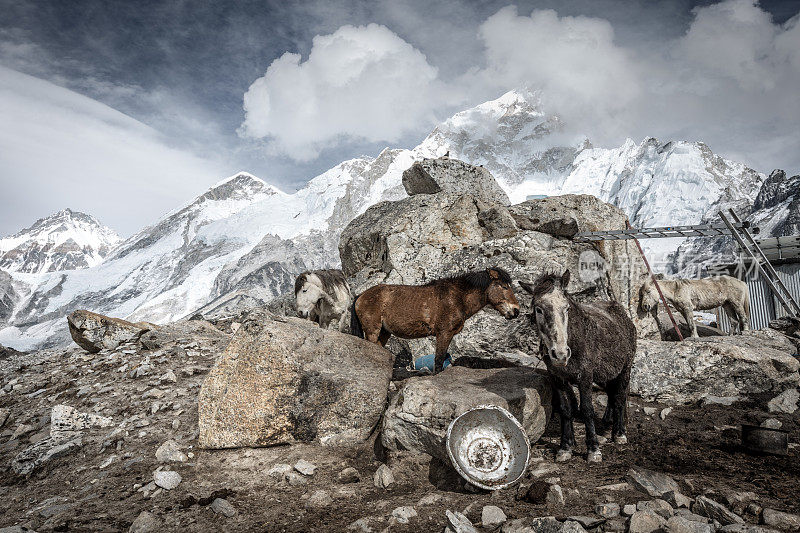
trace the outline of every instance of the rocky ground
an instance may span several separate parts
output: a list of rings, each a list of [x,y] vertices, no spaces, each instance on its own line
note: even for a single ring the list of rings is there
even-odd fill
[[[678,532],[749,531],[756,523],[767,529],[800,530],[800,462],[800,420],[792,397],[766,407],[772,396],[754,397],[728,406],[710,402],[670,407],[631,397],[628,446],[603,445],[604,463],[588,465],[580,456],[563,465],[553,461],[558,439],[557,417],[552,418],[543,437],[534,445],[531,465],[522,483],[491,493],[468,486],[445,464],[426,455],[383,451],[376,434],[364,444],[346,449],[309,444],[222,450],[199,450],[197,399],[201,383],[227,344],[230,336],[204,321],[187,321],[144,334],[140,339],[92,354],[80,348],[10,355],[0,360],[0,526],[41,531],[385,531],[474,531],[583,531]],[[789,432],[789,456],[753,456],[740,448],[739,424],[761,424],[768,420]],[[404,383],[394,381],[390,387],[393,395]],[[668,474],[665,479],[646,470]]]

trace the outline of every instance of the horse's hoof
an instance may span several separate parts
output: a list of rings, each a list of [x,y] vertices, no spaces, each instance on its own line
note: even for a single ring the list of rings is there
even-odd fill
[[[608,439],[606,436],[602,435],[598,435],[597,437],[599,445],[600,444],[604,444],[606,443]]]
[[[602,462],[602,455],[600,450],[595,450],[597,451],[590,451],[587,456],[587,462],[592,463],[598,463]]]
[[[628,441],[626,435],[619,435],[614,438],[615,443],[619,445],[623,445],[627,444]]]
[[[568,450],[558,450],[557,454],[556,455],[556,462],[565,462],[571,460],[572,456],[572,451]]]

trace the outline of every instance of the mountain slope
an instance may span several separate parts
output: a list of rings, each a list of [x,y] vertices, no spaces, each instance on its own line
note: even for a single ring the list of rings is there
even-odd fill
[[[39,219],[30,227],[22,230],[14,235],[0,239],[0,268],[7,271],[28,273],[51,272],[87,268],[100,263],[104,258],[122,239],[111,229],[101,225],[96,219],[83,213],[65,209],[45,218]]]
[[[695,224],[722,206],[752,203],[764,176],[743,166],[720,158],[702,143],[660,142],[650,137],[637,144],[630,139],[617,149],[594,148],[585,137],[565,138],[559,118],[545,113],[536,94],[525,91],[513,91],[445,120],[415,149],[385,149],[376,157],[351,158],[313,179],[302,190],[289,195],[244,172],[224,180],[118,246],[100,265],[80,271],[31,274],[12,272],[14,287],[6,291],[12,309],[0,334],[0,343],[20,348],[66,341],[63,316],[77,307],[134,320],[166,322],[190,315],[199,309],[231,309],[231,301],[262,302],[289,290],[293,279],[302,269],[338,266],[338,237],[347,223],[376,202],[403,198],[402,172],[418,159],[445,155],[488,168],[514,203],[531,194],[591,193],[624,209],[635,226]],[[671,251],[677,244],[650,241],[649,245]]]

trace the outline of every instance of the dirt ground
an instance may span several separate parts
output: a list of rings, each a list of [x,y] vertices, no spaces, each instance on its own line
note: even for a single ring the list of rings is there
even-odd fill
[[[708,493],[722,497],[728,491],[754,491],[760,505],[789,512],[800,512],[800,448],[792,444],[788,456],[755,456],[740,449],[739,425],[757,424],[768,418],[779,418],[792,443],[800,442],[798,415],[769,415],[763,408],[768,398],[756,399],[750,404],[675,407],[663,421],[658,414],[664,406],[630,399],[628,445],[603,444],[603,463],[590,465],[578,453],[570,463],[556,464],[553,459],[559,436],[557,416],[552,420],[544,437],[533,446],[533,459],[522,483],[496,492],[469,491],[449,467],[426,456],[402,454],[388,458],[375,448],[374,441],[357,449],[334,449],[308,445],[212,451],[196,449],[197,391],[204,375],[214,362],[215,347],[186,343],[153,352],[127,354],[131,369],[146,358],[155,369],[148,376],[133,378],[118,369],[120,361],[111,354],[88,355],[77,349],[35,358],[24,365],[2,369],[0,386],[15,375],[22,386],[0,397],[0,406],[12,410],[0,440],[0,526],[22,525],[38,531],[126,531],[140,511],[151,511],[163,521],[163,531],[250,531],[277,532],[344,531],[356,520],[364,518],[372,531],[441,531],[445,524],[445,510],[460,510],[478,525],[483,505],[498,505],[509,517],[594,515],[595,504],[610,501],[623,505],[651,498],[630,488],[602,488],[624,482],[627,471],[633,464],[669,474],[681,483],[686,496]],[[121,444],[105,446],[110,429],[88,429],[85,443],[77,452],[50,461],[26,478],[16,475],[8,466],[15,455],[48,428],[45,416],[56,402],[119,419],[141,415]],[[149,483],[159,465],[154,451],[167,439],[175,439],[191,457],[188,462],[163,466],[180,474],[183,480],[175,489],[145,496],[138,488]],[[516,499],[521,485],[524,489],[536,478],[558,478],[567,502],[562,506],[536,505]],[[270,468],[277,463],[293,464],[302,457],[318,466],[305,485],[293,486],[267,475]],[[375,488],[372,479],[381,459],[388,462],[397,481],[386,489]],[[237,511],[233,517],[213,513],[209,504],[216,497],[226,498]],[[327,490],[334,501],[321,509],[307,503],[310,495],[318,490]],[[418,514],[403,525],[391,516],[394,509],[411,505]],[[338,473],[351,466],[359,470],[361,481],[345,484],[337,482]],[[37,424],[32,432],[11,442],[9,433],[21,423]],[[155,377],[173,368],[179,377],[177,384],[165,384]],[[156,401],[168,406],[152,412],[153,388],[163,391]],[[99,383],[90,395],[78,396],[77,391],[88,383]],[[576,423],[577,437],[582,450],[583,425]],[[179,373],[186,366],[196,367],[191,376]],[[643,407],[657,407],[656,414],[645,414]],[[112,455],[110,466],[99,468]]]

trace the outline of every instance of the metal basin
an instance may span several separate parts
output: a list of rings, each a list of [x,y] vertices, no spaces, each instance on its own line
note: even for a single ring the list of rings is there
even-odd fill
[[[526,470],[530,454],[530,444],[524,429],[511,413],[499,406],[485,405],[470,409],[453,420],[448,427],[446,442],[447,451],[453,465],[460,475],[474,485],[487,490],[496,490],[507,486],[518,480]]]
[[[763,453],[779,455],[788,455],[788,432],[780,429],[774,429],[758,426],[742,424],[742,444],[747,450]]]

